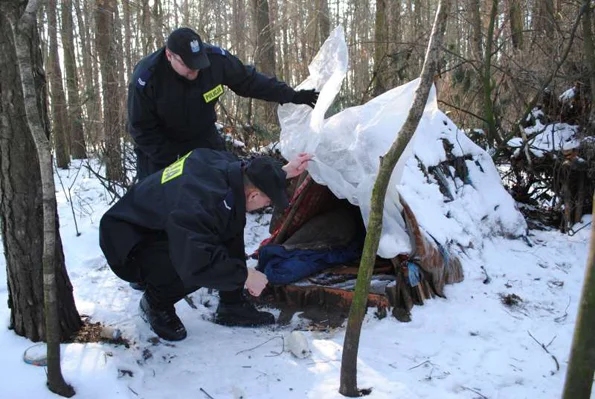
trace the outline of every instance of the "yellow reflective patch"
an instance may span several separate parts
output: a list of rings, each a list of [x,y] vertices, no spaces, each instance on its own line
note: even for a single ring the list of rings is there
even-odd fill
[[[176,178],[182,175],[184,167],[184,162],[187,157],[192,153],[190,152],[185,155],[164,169],[162,174],[161,185]]]
[[[204,100],[208,103],[216,99],[223,94],[224,91],[222,85],[220,84],[213,89],[203,94]]]

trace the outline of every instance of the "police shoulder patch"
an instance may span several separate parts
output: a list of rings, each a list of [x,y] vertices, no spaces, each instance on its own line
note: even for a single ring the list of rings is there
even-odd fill
[[[233,208],[235,203],[232,190],[230,189],[227,193],[222,203],[223,207],[228,211],[231,211]]]
[[[141,89],[145,87],[147,83],[147,82],[152,75],[153,71],[150,69],[146,69],[138,74],[138,76],[136,80],[136,87]]]
[[[168,182],[178,177],[183,174],[184,169],[184,165],[186,158],[192,153],[190,152],[185,155],[167,167],[163,170],[161,180],[161,184]]]

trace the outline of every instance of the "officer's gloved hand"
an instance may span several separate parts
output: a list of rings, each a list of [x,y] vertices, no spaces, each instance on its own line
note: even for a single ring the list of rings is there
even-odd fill
[[[309,90],[300,90],[295,93],[291,101],[292,103],[297,104],[305,104],[313,108],[318,100],[319,93],[314,88]]]

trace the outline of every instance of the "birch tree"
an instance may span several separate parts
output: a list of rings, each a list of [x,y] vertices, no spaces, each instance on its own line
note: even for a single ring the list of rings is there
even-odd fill
[[[58,229],[54,182],[50,148],[42,66],[36,17],[39,1],[33,0],[27,3],[21,0],[0,1],[0,48],[5,55],[0,62],[0,77],[1,135],[10,139],[0,141],[0,154],[3,161],[0,170],[0,189],[3,193],[0,202],[2,232],[7,260],[9,303],[11,310],[11,326],[17,334],[24,335],[33,340],[45,339],[47,343],[47,383],[50,390],[60,395],[70,397],[75,392],[63,379],[60,366],[60,340],[70,336],[80,328],[81,321],[74,305],[71,286],[66,273]]]

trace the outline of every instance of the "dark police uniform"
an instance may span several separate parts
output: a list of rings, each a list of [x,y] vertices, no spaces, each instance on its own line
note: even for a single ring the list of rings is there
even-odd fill
[[[173,304],[200,287],[207,287],[225,291],[242,290],[247,277],[247,270],[245,262],[243,234],[246,221],[246,209],[241,163],[233,154],[205,149],[197,149],[184,156],[161,172],[153,174],[134,186],[114,205],[103,216],[100,223],[100,246],[110,266],[116,275],[127,281],[147,281],[146,295],[152,296],[155,303]]]
[[[136,65],[129,85],[128,100],[128,120],[130,133],[136,143],[137,165],[137,177],[141,179],[165,167],[194,148],[224,149],[223,142],[214,125],[217,119],[215,108],[218,99],[224,92],[223,86],[227,86],[237,94],[241,96],[276,102],[283,104],[291,101],[296,92],[285,83],[257,72],[254,67],[245,65],[237,58],[223,49],[205,44],[205,52],[211,64],[209,68],[201,69],[196,79],[191,81],[177,74],[172,68],[167,59],[163,48],[144,58]]]

